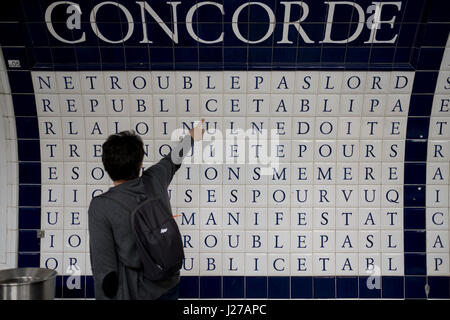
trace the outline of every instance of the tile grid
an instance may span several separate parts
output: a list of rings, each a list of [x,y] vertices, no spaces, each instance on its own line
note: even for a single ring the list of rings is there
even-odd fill
[[[428,25],[423,23],[417,31],[416,55],[413,59],[413,64],[416,70],[416,74],[411,99],[411,106],[409,112],[405,159],[405,208],[404,221],[405,227],[404,231],[405,247],[405,271],[403,297],[407,299],[414,299],[433,298],[433,288],[428,294],[430,279],[427,270],[427,210],[429,193],[427,189],[427,173],[429,154],[429,131],[431,132],[430,120],[432,113],[433,99],[437,85],[438,73],[447,39],[432,44],[425,38],[419,36]],[[434,21],[429,21],[429,10],[425,10],[421,21],[432,25]],[[444,297],[449,298],[448,289]],[[449,277],[445,280],[448,288]]]

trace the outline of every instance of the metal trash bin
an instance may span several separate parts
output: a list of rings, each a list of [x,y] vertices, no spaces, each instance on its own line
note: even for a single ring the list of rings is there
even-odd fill
[[[42,268],[20,268],[16,269],[12,269],[0,270],[0,300],[51,300],[55,298],[56,280],[57,272],[53,270]]]

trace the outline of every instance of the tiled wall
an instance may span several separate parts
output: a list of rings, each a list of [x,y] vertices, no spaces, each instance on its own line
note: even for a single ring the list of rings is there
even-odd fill
[[[8,78],[2,54],[0,53],[0,152],[0,210],[3,214],[0,214],[0,269],[17,267],[17,240],[18,236],[17,213],[18,173],[18,163],[16,145],[16,135],[15,120],[12,102],[11,93],[8,82]]]
[[[94,1],[82,1],[79,8],[45,1],[22,1],[6,5],[1,21],[1,43],[11,89],[17,133],[18,175],[17,266],[41,266],[58,270],[58,298],[89,298],[94,296],[88,247],[87,208],[92,197],[112,186],[101,165],[101,144],[109,134],[132,128],[142,136],[148,149],[143,167],[156,162],[173,144],[175,128],[188,129],[199,117],[206,117],[206,140],[228,129],[249,129],[250,138],[260,138],[261,129],[273,129],[274,136],[267,151],[273,155],[268,176],[261,173],[268,164],[254,163],[265,153],[249,141],[227,140],[204,143],[204,161],[223,150],[220,162],[193,162],[195,154],[189,157],[170,186],[171,201],[183,235],[186,257],[182,272],[181,297],[196,298],[449,298],[449,174],[448,131],[449,49],[446,45],[450,28],[445,1],[407,0],[381,4],[380,28],[372,28],[373,2],[363,0],[338,5],[321,1],[307,1],[297,4],[268,0],[250,4],[245,1],[204,3],[200,1],[164,2],[119,1],[117,5]],[[301,19],[300,25],[287,23]],[[194,149],[201,152],[200,143]]]

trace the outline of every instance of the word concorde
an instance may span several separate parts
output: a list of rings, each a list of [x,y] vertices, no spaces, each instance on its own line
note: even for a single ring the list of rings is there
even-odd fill
[[[365,12],[375,12],[366,19],[363,7],[355,2],[338,2],[324,1],[322,5],[327,6],[327,22],[323,39],[317,41],[310,38],[301,25],[302,22],[308,22],[309,8],[308,3],[303,1],[280,1],[279,6],[284,8],[284,21],[276,21],[276,15],[268,5],[261,2],[245,2],[233,11],[231,22],[234,36],[242,42],[249,44],[258,44],[268,39],[274,32],[277,24],[282,28],[282,35],[276,44],[290,44],[294,43],[289,38],[289,28],[294,27],[304,42],[308,44],[319,43],[349,43],[356,40],[360,36],[366,21],[370,30],[369,38],[363,43],[395,43],[398,34],[393,35],[389,40],[376,40],[381,25],[387,24],[392,29],[397,16],[393,15],[390,20],[379,20],[384,7],[394,7],[401,17],[402,1],[390,2],[371,2]],[[92,30],[97,37],[106,43],[123,43],[130,39],[134,31],[135,19],[129,9],[133,12],[139,11],[139,23],[142,27],[142,40],[138,43],[153,43],[147,31],[147,16],[151,17],[174,43],[179,44],[178,31],[178,6],[184,7],[181,1],[172,1],[166,2],[174,21],[164,21],[147,1],[136,1],[137,8],[128,8],[117,2],[104,1],[93,7],[89,14],[89,19]],[[45,19],[48,29],[52,36],[64,43],[81,43],[86,41],[86,34],[84,30],[79,38],[75,40],[66,40],[55,31],[52,20],[52,13],[57,6],[68,5],[67,13],[72,13],[67,19],[67,26],[71,29],[81,29],[80,19],[86,9],[76,2],[64,1],[58,1],[49,5],[45,12]],[[125,17],[128,23],[128,28],[123,38],[118,40],[112,40],[105,37],[96,21],[100,19],[104,6],[116,6]],[[241,14],[244,9],[254,6],[264,11],[267,18],[267,32],[259,39],[254,40],[246,39],[242,34],[239,28],[239,24],[247,22],[245,14]],[[185,18],[185,24],[189,36],[199,43],[208,44],[216,44],[224,41],[224,32],[211,36],[213,40],[201,38],[194,29],[195,22],[194,17],[200,8],[206,6],[214,6],[225,18],[224,4],[210,1],[204,1],[193,5],[187,12]],[[331,39],[335,10],[343,6],[352,6],[358,19],[357,29],[350,35],[346,33],[337,40]],[[299,6],[302,12],[300,17],[291,18],[291,11],[297,11]],[[172,30],[167,24],[173,25]]]

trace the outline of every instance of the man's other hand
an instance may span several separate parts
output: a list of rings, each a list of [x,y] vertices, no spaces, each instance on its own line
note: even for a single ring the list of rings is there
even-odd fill
[[[201,123],[200,121],[194,128],[190,129],[189,133],[195,141],[197,141],[202,140],[205,129],[203,129],[203,124],[205,120],[206,119],[201,119]]]

